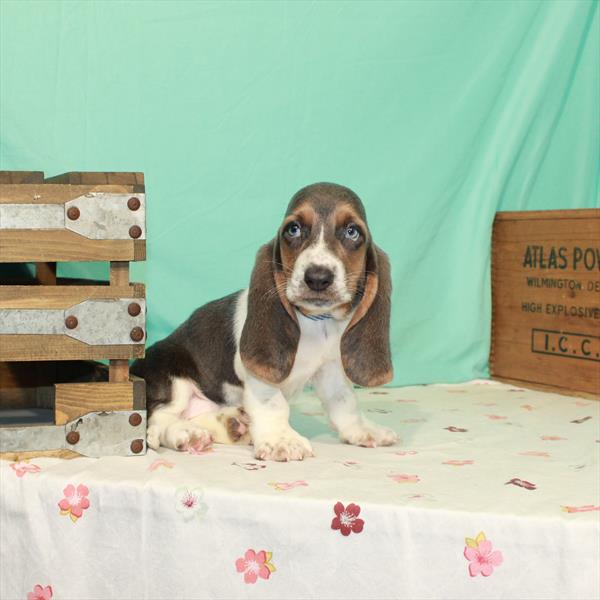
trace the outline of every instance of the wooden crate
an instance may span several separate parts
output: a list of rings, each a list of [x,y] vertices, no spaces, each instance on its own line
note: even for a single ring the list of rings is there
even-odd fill
[[[21,441],[30,450],[32,435],[56,442],[56,428],[61,428],[65,439],[59,449],[35,448],[35,452],[64,455],[141,454],[145,452],[145,397],[143,381],[130,378],[128,360],[144,356],[145,343],[145,289],[143,285],[129,282],[129,261],[145,259],[145,192],[143,175],[139,173],[70,173],[45,179],[42,172],[6,172],[0,172],[0,266],[15,263],[9,279],[0,282],[0,414],[6,426],[0,429],[2,448],[13,459]],[[70,281],[56,277],[56,263],[70,261],[110,261],[110,282]],[[17,263],[35,263],[35,280],[23,276],[24,270]],[[87,362],[72,361],[108,360],[108,366]]]
[[[527,386],[573,395],[600,398],[600,209],[567,210],[497,213],[493,229],[492,252],[492,339],[490,359],[490,372],[493,377]]]

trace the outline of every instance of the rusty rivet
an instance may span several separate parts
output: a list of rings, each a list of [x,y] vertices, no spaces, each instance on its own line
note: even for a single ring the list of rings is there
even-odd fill
[[[142,416],[138,413],[132,413],[129,418],[129,421],[130,425],[135,426],[133,427],[140,425],[142,421]]]
[[[136,239],[140,237],[142,233],[142,232],[141,228],[137,225],[133,225],[129,230],[129,234],[131,238]]]
[[[72,206],[68,208],[67,213],[67,217],[71,220],[77,220],[80,216],[80,211],[76,206]]]
[[[132,453],[137,454],[141,453],[144,447],[144,444],[142,439],[136,439],[134,440],[133,440],[130,446]]]
[[[78,325],[78,320],[75,316],[71,315],[65,319],[65,326],[69,329],[75,329]]]
[[[133,302],[128,305],[128,314],[133,317],[135,317],[139,315],[141,311],[141,306],[137,303]]]
[[[141,204],[139,198],[135,197],[130,197],[127,203],[128,208],[132,211],[136,211],[140,208]]]
[[[135,342],[137,342],[141,341],[144,337],[144,332],[142,328],[138,327],[135,327],[131,330],[130,335],[131,339]]]
[[[66,439],[66,440],[69,444],[74,445],[78,443],[80,438],[80,434],[76,431],[72,431],[67,434]]]

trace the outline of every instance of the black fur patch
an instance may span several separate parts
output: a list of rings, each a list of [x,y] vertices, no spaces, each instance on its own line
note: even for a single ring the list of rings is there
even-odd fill
[[[222,388],[224,382],[239,386],[243,385],[234,372],[235,345],[233,323],[236,305],[240,291],[220,299],[209,303],[197,309],[183,324],[167,337],[147,349],[145,358],[135,361],[131,367],[130,372],[146,380],[147,410],[151,411],[160,404],[170,401],[171,377],[189,378],[194,381],[207,397],[217,403],[225,403]]]

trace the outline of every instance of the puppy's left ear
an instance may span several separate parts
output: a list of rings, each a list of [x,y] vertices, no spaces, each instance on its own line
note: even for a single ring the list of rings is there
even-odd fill
[[[288,300],[285,291],[286,281],[281,261],[278,238],[260,248],[257,254],[248,292],[247,313],[240,340],[240,353],[243,364],[254,375],[267,382],[276,384],[287,378],[293,366],[300,335],[300,331],[295,313]]]
[[[341,342],[341,351],[343,367],[349,379],[356,384],[367,387],[377,386],[390,382],[393,376],[389,337],[391,298],[391,281],[389,259],[383,251],[372,243],[367,250],[364,285],[361,299],[348,326],[343,335]]]

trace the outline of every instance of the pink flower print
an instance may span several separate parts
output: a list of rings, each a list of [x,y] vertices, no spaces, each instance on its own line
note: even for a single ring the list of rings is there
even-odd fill
[[[37,473],[41,471],[41,468],[37,465],[29,463],[26,459],[25,461],[20,461],[10,464],[10,468],[14,470],[17,477],[21,478],[27,473]]]
[[[296,487],[308,486],[308,483],[304,480],[297,480],[292,482],[281,482],[269,483],[269,485],[273,486],[276,490],[281,491],[287,491],[292,489]]]
[[[149,465],[148,470],[153,471],[157,469],[162,466],[170,469],[174,467],[174,463],[168,461],[164,459],[156,459],[156,460],[152,462],[150,466]]]
[[[547,452],[543,451],[526,451],[519,453],[519,455],[526,456],[531,456],[549,458],[550,456],[551,455]]]
[[[443,462],[444,465],[459,466],[471,465],[475,462],[472,460],[448,460]]]
[[[568,438],[559,437],[561,436],[549,435],[543,435],[545,436],[541,436],[541,439],[545,441],[564,441]]]
[[[480,532],[475,539],[467,538],[465,540],[464,556],[470,563],[468,569],[470,576],[474,577],[480,574],[486,577],[492,574],[495,567],[501,565],[503,561],[503,557],[501,552],[497,550],[492,551],[492,543],[486,539],[484,533]]]
[[[486,416],[491,420],[503,420],[507,418],[506,416],[497,415],[493,414],[487,414],[489,415],[484,415]]]
[[[337,502],[334,507],[335,516],[331,523],[331,529],[336,530],[340,530],[341,534],[345,536],[349,535],[351,531],[355,533],[359,533],[363,531],[364,525],[364,521],[357,516],[360,514],[361,507],[351,502],[346,508],[341,502]]]
[[[208,509],[207,505],[202,501],[204,493],[202,489],[198,488],[190,489],[183,487],[175,491],[175,506],[177,511],[183,516],[184,520],[189,521],[195,517],[201,518],[206,513]]]
[[[89,490],[85,485],[81,484],[76,487],[69,483],[63,491],[65,497],[58,503],[61,515],[69,515],[72,521],[75,522],[83,516],[83,510],[89,508],[90,502],[88,498]]]
[[[419,452],[412,450],[409,450],[405,451],[396,451],[392,453],[399,456],[401,456],[415,455]]]
[[[262,550],[256,553],[253,549],[248,549],[243,558],[238,558],[235,562],[237,573],[244,573],[244,582],[247,584],[254,584],[259,577],[266,580],[270,577],[271,573],[276,570],[270,561],[273,553]]]
[[[388,476],[398,483],[417,483],[421,481],[418,475],[400,474],[393,474]]]
[[[52,600],[53,594],[52,587],[48,585],[44,587],[38,584],[34,587],[33,591],[27,594],[27,600]]]
[[[600,511],[600,506],[592,505],[584,505],[579,507],[571,506],[561,506],[561,510],[564,512],[571,513],[587,512],[594,511]]]

